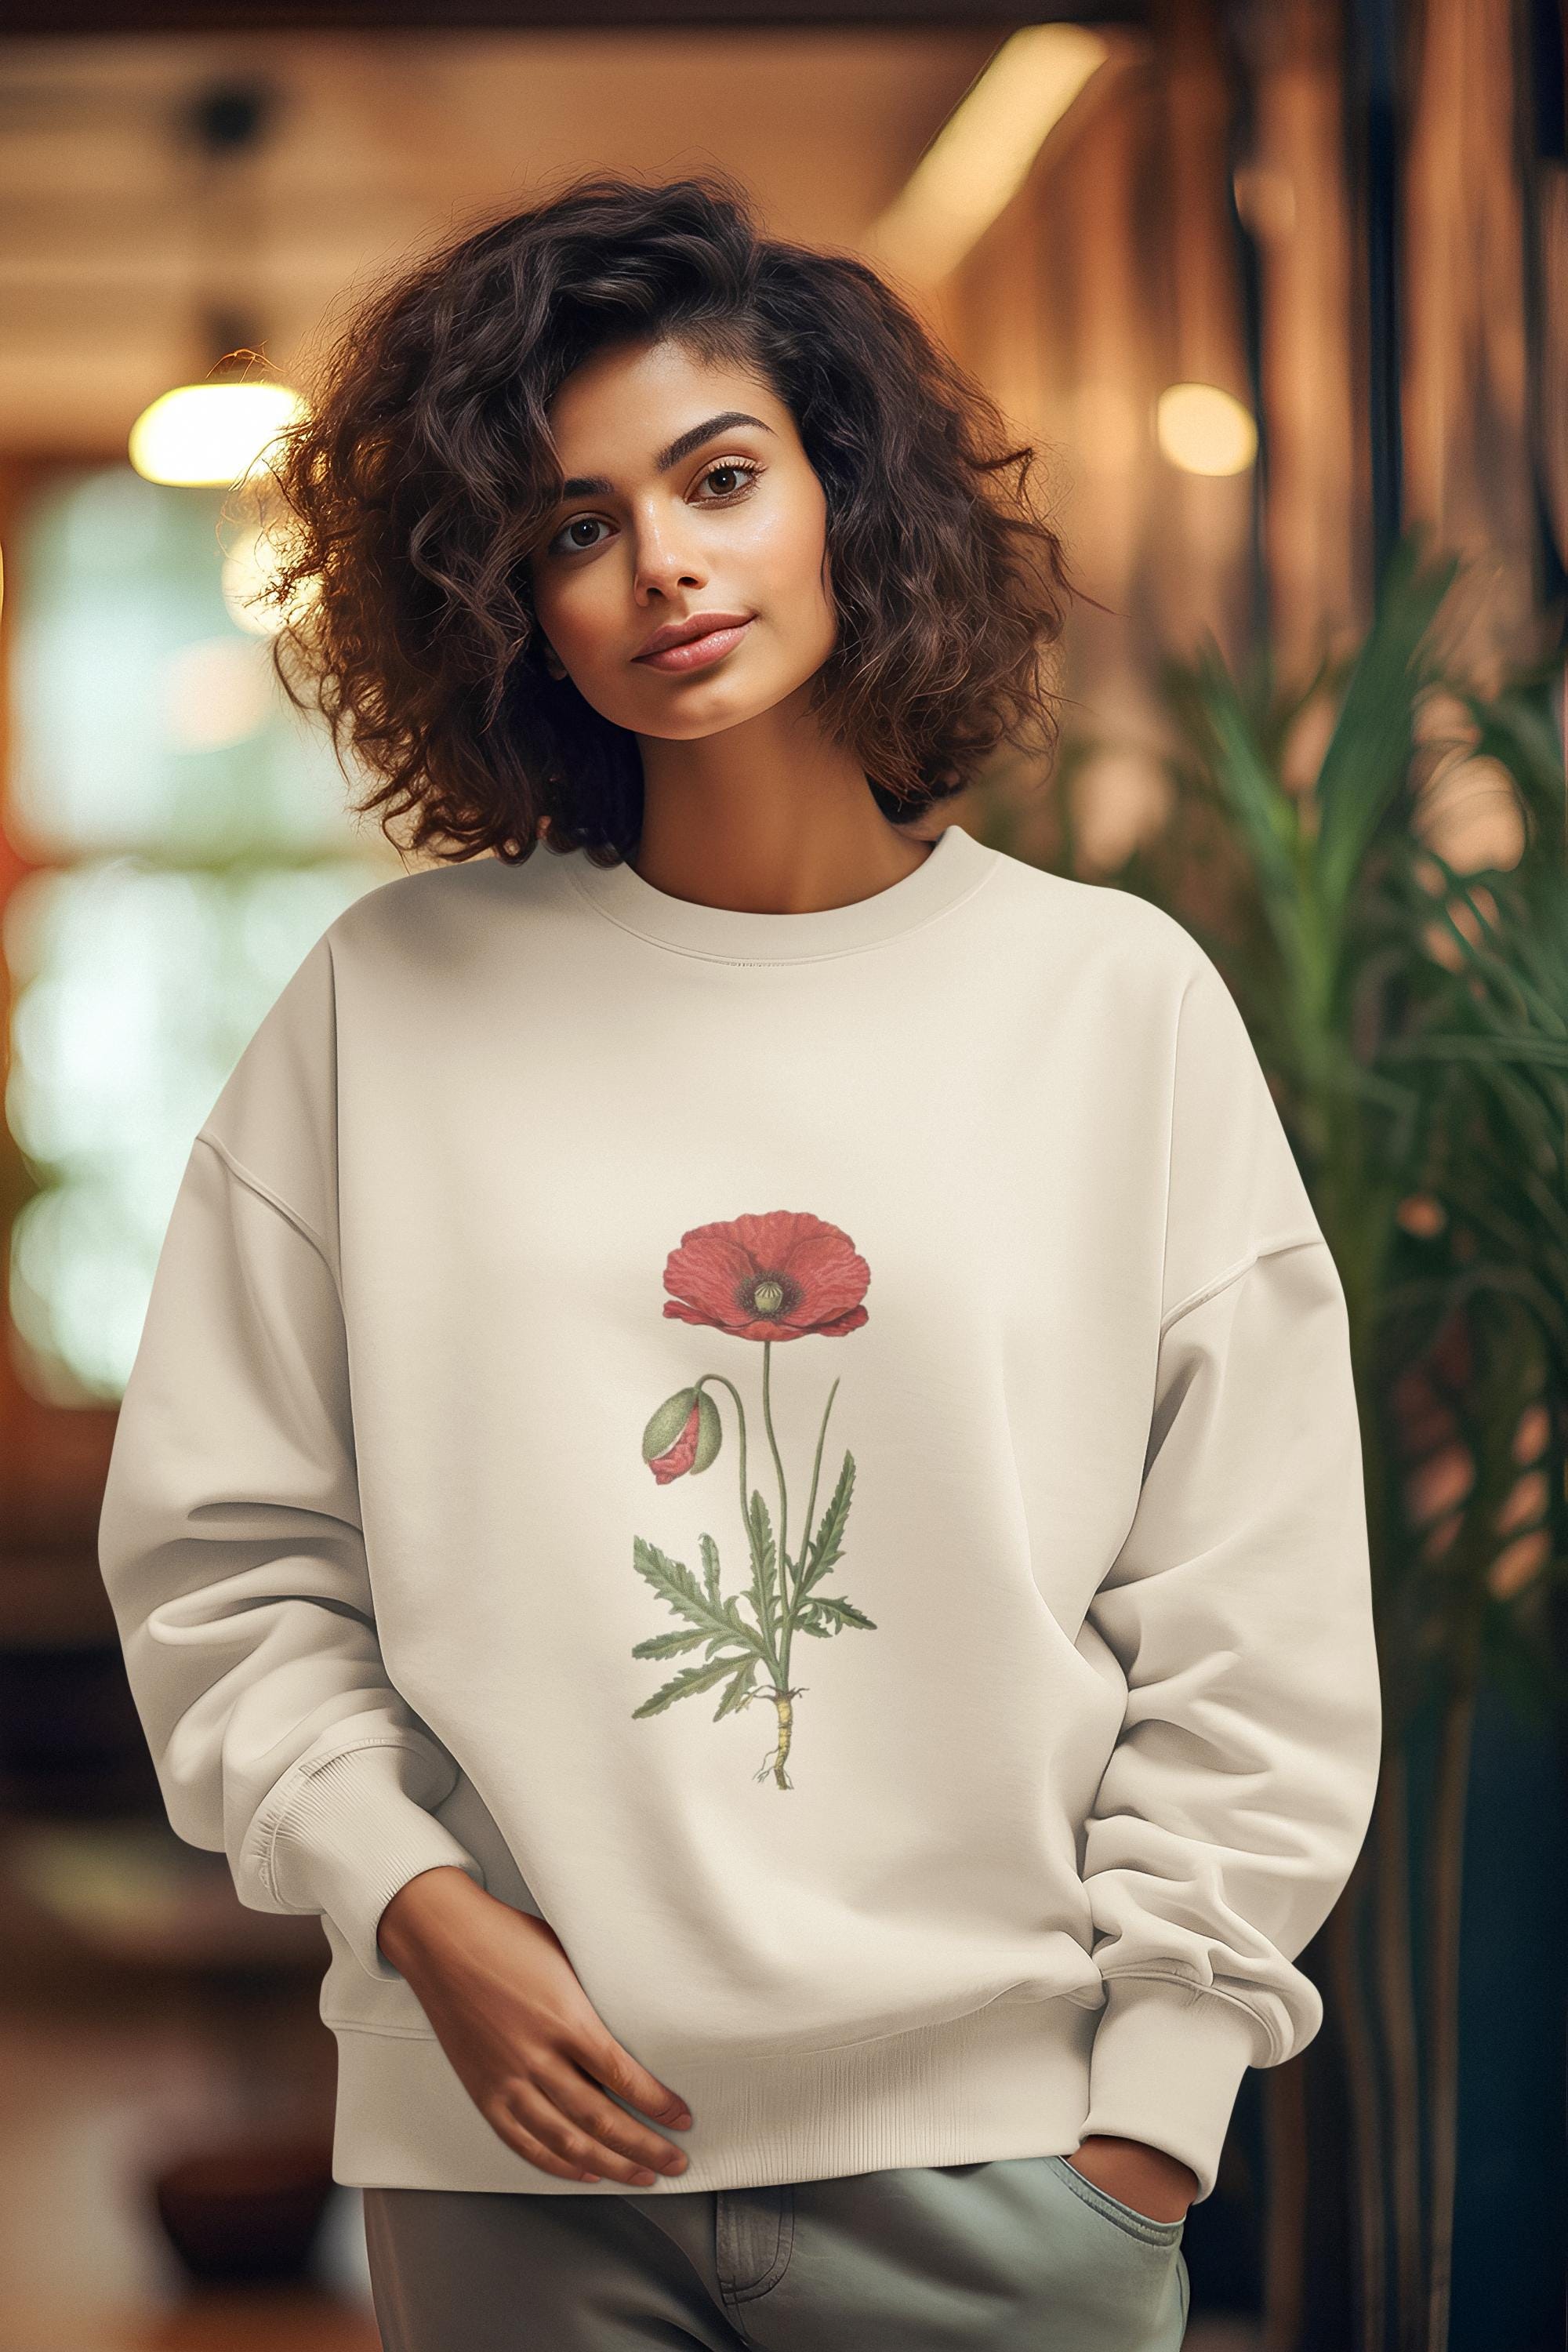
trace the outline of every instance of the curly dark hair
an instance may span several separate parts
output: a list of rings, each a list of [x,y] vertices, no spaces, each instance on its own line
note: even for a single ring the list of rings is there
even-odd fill
[[[1054,751],[1059,723],[1045,670],[1072,595],[1061,543],[1031,495],[1034,447],[1011,444],[1000,410],[875,271],[855,257],[763,236],[742,188],[720,172],[649,184],[599,173],[577,178],[530,208],[459,233],[370,298],[327,352],[308,408],[271,453],[273,665],[291,701],[325,717],[340,761],[349,743],[374,786],[355,808],[391,824],[413,813],[405,847],[456,861],[486,852],[521,860],[542,837],[609,863],[637,845],[644,787],[637,740],[544,667],[527,557],[561,491],[546,408],[571,372],[603,345],[674,338],[704,358],[749,366],[789,409],[824,493],[837,642],[810,684],[817,723],[858,757],[884,815],[901,824],[972,783],[999,744]]]

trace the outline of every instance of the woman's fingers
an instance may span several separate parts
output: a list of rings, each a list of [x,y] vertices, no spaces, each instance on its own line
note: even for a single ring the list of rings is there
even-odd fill
[[[564,2043],[567,2053],[586,2074],[632,2107],[676,2128],[685,2128],[692,2120],[682,2098],[646,2069],[605,2029],[595,2014],[594,2029],[574,2042]]]
[[[686,2168],[685,2152],[604,2095],[595,2070],[568,2047],[542,2052],[532,2072],[535,2084],[570,2125],[574,2125],[603,2149],[624,2159],[635,2172],[677,2173]]]
[[[576,2165],[561,2158],[521,2123],[502,2096],[492,2095],[475,2103],[500,2139],[535,2168],[558,2177],[575,2179],[599,2177],[585,2172]]]
[[[668,2157],[684,2168],[685,2157],[606,2101],[597,2098],[591,2084],[567,2068],[542,2062],[533,2075],[507,2084],[505,2096],[510,2110],[521,2125],[574,2171],[597,2174],[636,2187],[653,2187]]]
[[[645,2114],[680,2130],[691,2122],[681,2099],[621,2047],[594,2008],[559,1938],[546,1921],[499,1901],[455,1868],[439,1868],[417,1875],[388,1906],[379,1932],[383,1949],[413,1986],[443,2049],[477,2106],[505,2143],[540,2169],[567,2179],[607,2178],[638,2188],[686,2168],[685,2153],[641,2120]]]

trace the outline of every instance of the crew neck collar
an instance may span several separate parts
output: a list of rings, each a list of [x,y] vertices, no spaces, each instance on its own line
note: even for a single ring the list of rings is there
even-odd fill
[[[580,850],[564,860],[573,884],[605,917],[648,940],[679,951],[731,961],[772,963],[827,957],[877,946],[905,935],[965,898],[996,869],[1001,857],[958,824],[950,822],[919,866],[888,887],[844,906],[794,913],[767,913],[721,908],[679,898],[656,888],[624,860],[607,866],[595,865]]]

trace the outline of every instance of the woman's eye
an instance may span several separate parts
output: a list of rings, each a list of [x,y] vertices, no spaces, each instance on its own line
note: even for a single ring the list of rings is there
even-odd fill
[[[753,478],[759,469],[744,461],[719,461],[706,469],[702,478],[705,483],[712,481],[715,477],[727,478],[720,492],[720,498],[734,495],[737,488],[743,488],[749,477]]]
[[[597,541],[568,536],[582,530],[600,527],[602,519],[592,517],[575,517],[564,525],[552,545],[566,551],[592,548]]]

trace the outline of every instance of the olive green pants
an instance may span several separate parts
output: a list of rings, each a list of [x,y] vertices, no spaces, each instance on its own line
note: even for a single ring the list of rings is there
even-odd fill
[[[1155,2221],[1097,2188],[1057,2155],[926,2168],[896,2168],[796,2183],[720,2190],[542,2194],[368,2189],[363,2193],[372,2285],[385,2352],[628,2352],[632,2347],[702,2347],[702,2352],[1177,2352],[1186,2329],[1189,2293],[1181,2221]]]

